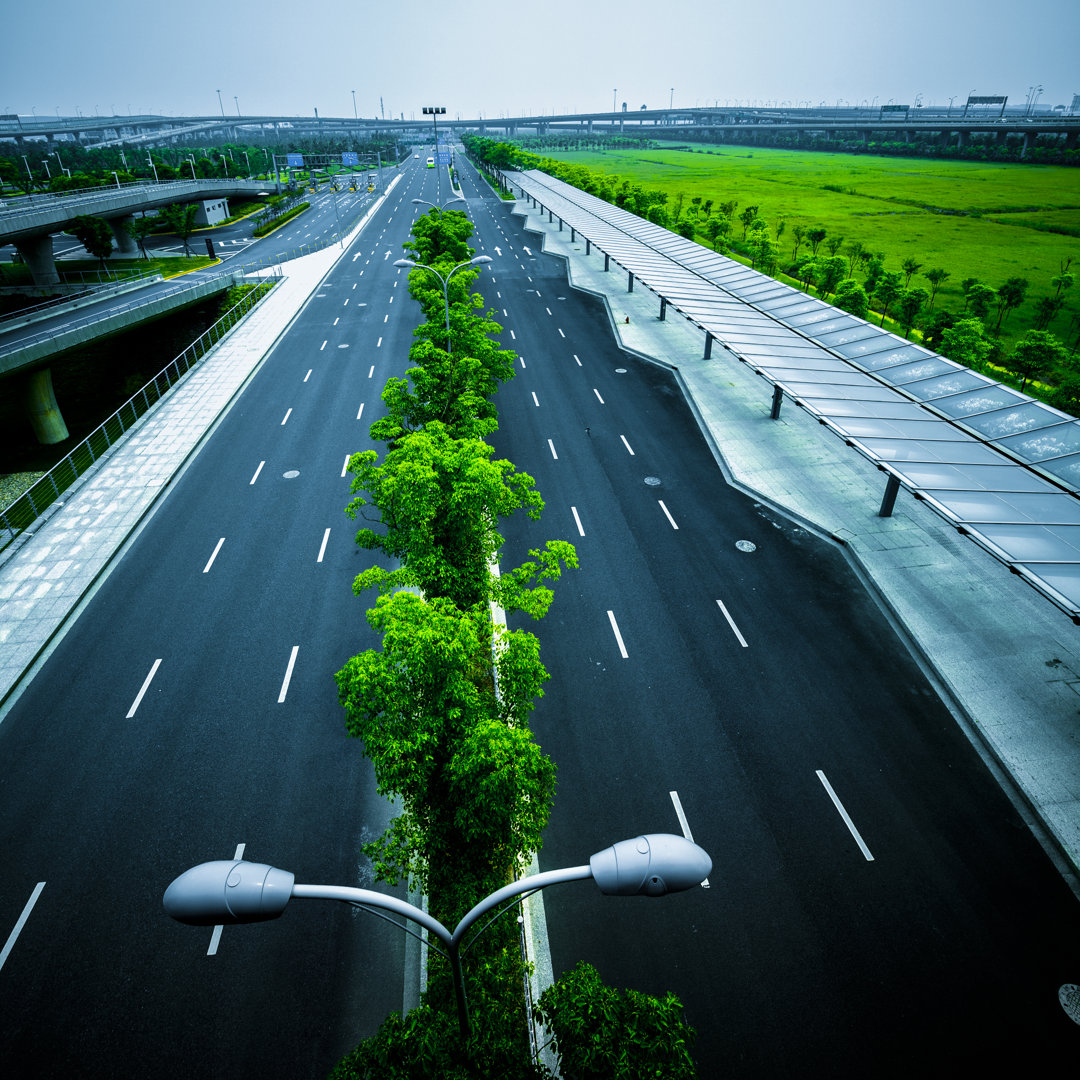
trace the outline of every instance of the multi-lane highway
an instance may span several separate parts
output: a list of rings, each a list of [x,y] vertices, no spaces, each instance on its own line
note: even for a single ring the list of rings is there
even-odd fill
[[[563,576],[548,618],[535,625],[552,678],[532,726],[559,769],[559,790],[540,868],[579,864],[593,852],[636,832],[689,830],[714,858],[708,887],[658,901],[602,898],[580,883],[544,893],[555,973],[587,958],[614,984],[678,993],[698,1034],[701,1075],[889,1076],[1006,1062],[1019,1046],[1027,1063],[1076,1049],[1077,1030],[1058,1007],[1057,989],[1080,969],[1077,904],[907,652],[831,546],[727,487],[670,375],[616,349],[603,305],[568,288],[566,274],[458,154],[477,250],[494,258],[477,284],[517,356],[517,377],[500,391],[497,451],[534,476],[548,506],[540,522],[506,521],[505,566],[548,537],[575,543],[582,567]],[[394,192],[332,271],[0,726],[3,875],[0,939],[45,881],[0,971],[6,1058],[36,1062],[31,1075],[323,1076],[337,1057],[403,1001],[403,937],[382,922],[325,904],[293,904],[281,922],[210,933],[174,925],[160,911],[161,890],[184,867],[237,852],[296,871],[299,881],[369,883],[360,848],[388,819],[358,745],[347,739],[331,676],[348,655],[375,644],[349,583],[370,557],[353,546],[344,463],[367,439],[386,377],[403,372],[418,312],[394,263],[415,212],[412,197],[436,201],[436,174],[410,159]]]

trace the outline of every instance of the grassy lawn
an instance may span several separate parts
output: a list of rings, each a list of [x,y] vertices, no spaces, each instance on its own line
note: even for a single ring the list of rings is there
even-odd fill
[[[971,276],[995,288],[1014,275],[1029,280],[1028,301],[1009,316],[1004,329],[1010,339],[1031,326],[1033,300],[1052,292],[1049,282],[1059,272],[1062,259],[1074,257],[1073,272],[1080,270],[1080,237],[1045,231],[1050,227],[1080,230],[1080,170],[1057,166],[987,163],[804,152],[740,146],[695,146],[694,152],[667,148],[596,151],[538,151],[543,156],[579,164],[632,180],[645,188],[667,191],[670,208],[680,192],[689,199],[739,200],[736,213],[753,204],[772,226],[783,218],[788,224],[780,245],[785,258],[790,262],[793,225],[826,227],[829,236],[861,241],[874,251],[884,252],[891,270],[911,256],[928,268],[945,268],[951,275],[939,292],[935,308],[961,308],[960,281]],[[1064,336],[1070,316],[1064,310],[1049,328]],[[735,225],[733,237],[741,236],[741,226]],[[1073,308],[1080,296],[1069,296]]]

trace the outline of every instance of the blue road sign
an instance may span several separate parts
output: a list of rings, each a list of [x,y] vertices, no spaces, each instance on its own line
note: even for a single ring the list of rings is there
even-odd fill
[[[359,165],[358,154],[355,152],[343,152],[341,156],[341,162],[343,166],[349,166],[354,167]]]
[[[298,153],[290,153],[286,155],[287,159],[287,165],[290,167],[303,167],[304,164],[303,155]]]

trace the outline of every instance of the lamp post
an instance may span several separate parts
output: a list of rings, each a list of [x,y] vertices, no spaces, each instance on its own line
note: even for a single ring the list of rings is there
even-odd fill
[[[156,166],[152,158],[150,151],[148,149],[148,162],[152,169],[154,177],[155,183],[159,182]]]
[[[236,108],[238,119],[242,116],[239,108],[238,99],[238,95],[234,95],[234,101]]]
[[[395,261],[394,266],[401,268],[419,268],[427,270],[434,274],[440,281],[444,294],[444,302],[446,318],[447,344],[447,355],[452,355],[450,335],[450,323],[448,299],[448,286],[450,278],[459,270],[467,266],[484,264],[492,262],[491,257],[484,255],[480,255],[457,265],[444,277],[432,267],[403,258]]]
[[[417,198],[412,199],[412,204],[418,204],[427,205],[439,210],[440,214],[448,206],[457,202],[465,202],[464,197],[458,196],[449,200],[440,206],[438,204]]]
[[[437,174],[437,181],[438,199],[441,203],[441,175],[440,171],[437,126],[437,116],[440,114],[445,114],[446,110],[444,106],[422,106],[422,113],[432,115],[434,128],[435,148],[435,158]]]
[[[356,100],[355,93],[356,95],[356,90],[354,89],[351,91],[354,110],[354,120],[358,120]]]
[[[197,181],[197,176],[196,176],[194,160],[192,155],[188,155],[188,158],[192,173],[193,181]]]
[[[223,119],[225,116],[221,95],[221,91],[219,88],[216,92],[219,98],[219,108],[220,108]]]
[[[392,912],[424,928],[442,944],[441,953],[451,964],[462,1039],[469,1038],[470,1020],[460,957],[487,927],[483,927],[466,946],[462,939],[481,917],[498,908],[497,916],[509,908],[506,902],[552,885],[593,878],[603,895],[656,897],[692,888],[708,877],[713,861],[703,849],[684,837],[671,834],[650,834],[619,842],[592,856],[586,865],[553,870],[526,877],[492,893],[473,907],[452,931],[424,911],[397,898],[370,890],[346,886],[297,884],[292,873],[263,864],[237,860],[205,862],[184,872],[169,885],[162,900],[165,910],[173,919],[190,925],[207,926],[266,921],[279,917],[292,897],[340,900],[362,909]]]

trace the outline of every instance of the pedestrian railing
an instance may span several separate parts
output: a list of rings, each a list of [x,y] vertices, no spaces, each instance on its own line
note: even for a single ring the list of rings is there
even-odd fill
[[[0,550],[34,524],[51,504],[55,501],[83,475],[98,465],[118,444],[138,421],[194,367],[200,359],[258,304],[277,280],[262,282],[248,293],[206,331],[58,463],[9,505],[0,510]],[[271,277],[279,280],[282,276],[279,268]]]

